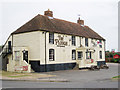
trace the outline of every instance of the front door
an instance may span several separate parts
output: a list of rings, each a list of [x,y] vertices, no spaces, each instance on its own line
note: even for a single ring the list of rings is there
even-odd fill
[[[24,51],[23,54],[23,60],[25,60],[28,64],[28,51]]]
[[[77,59],[79,63],[79,68],[85,67],[84,66],[83,52],[82,51],[78,51],[77,54]]]

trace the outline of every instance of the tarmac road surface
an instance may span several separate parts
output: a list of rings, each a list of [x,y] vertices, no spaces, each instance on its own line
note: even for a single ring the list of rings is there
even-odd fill
[[[114,76],[117,76],[118,74],[118,68],[119,64],[115,64],[112,63],[108,64],[110,68],[108,69],[102,69],[99,71],[95,71],[79,70],[71,70],[59,71],[49,72],[45,72],[46,74],[50,74],[57,75],[57,78],[61,78],[69,80],[69,82],[41,82],[25,81],[2,81],[2,87],[5,88],[118,88],[118,80],[114,80],[110,79]]]

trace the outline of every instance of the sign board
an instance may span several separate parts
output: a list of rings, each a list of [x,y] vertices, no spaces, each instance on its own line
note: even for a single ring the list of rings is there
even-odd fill
[[[58,39],[55,39],[55,44],[59,47],[64,47],[68,45],[68,42],[64,41],[64,37],[63,37],[60,35],[58,35]]]
[[[23,71],[27,71],[28,70],[28,66],[23,66]]]
[[[92,59],[87,59],[86,62],[86,64],[90,64],[94,63],[94,60]]]
[[[114,59],[119,59],[120,57],[120,56],[116,54],[116,55],[113,56]]]
[[[15,66],[15,71],[22,71],[23,69],[23,67],[21,66]]]
[[[28,66],[15,66],[15,71],[27,71],[28,70]]]

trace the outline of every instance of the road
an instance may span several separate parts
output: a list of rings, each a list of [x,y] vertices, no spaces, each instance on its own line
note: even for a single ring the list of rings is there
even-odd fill
[[[2,87],[5,88],[118,88],[118,82],[119,81],[115,80],[110,79],[114,76],[117,76],[118,74],[118,64],[108,64],[110,68],[108,69],[102,69],[99,71],[95,71],[79,70],[71,70],[59,71],[49,72],[45,72],[45,74],[50,74],[57,75],[56,79],[57,78],[66,79],[70,81],[68,82],[41,82],[25,81],[2,81]]]

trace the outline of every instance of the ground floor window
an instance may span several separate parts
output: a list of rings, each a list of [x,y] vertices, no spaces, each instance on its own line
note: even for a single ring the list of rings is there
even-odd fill
[[[15,51],[15,60],[20,60],[20,51]]]
[[[54,61],[54,49],[49,49],[49,59],[50,61]]]
[[[100,51],[99,54],[100,59],[102,59],[102,51]]]
[[[78,60],[82,60],[82,52],[78,52]]]
[[[76,60],[76,50],[72,50],[72,60]]]

